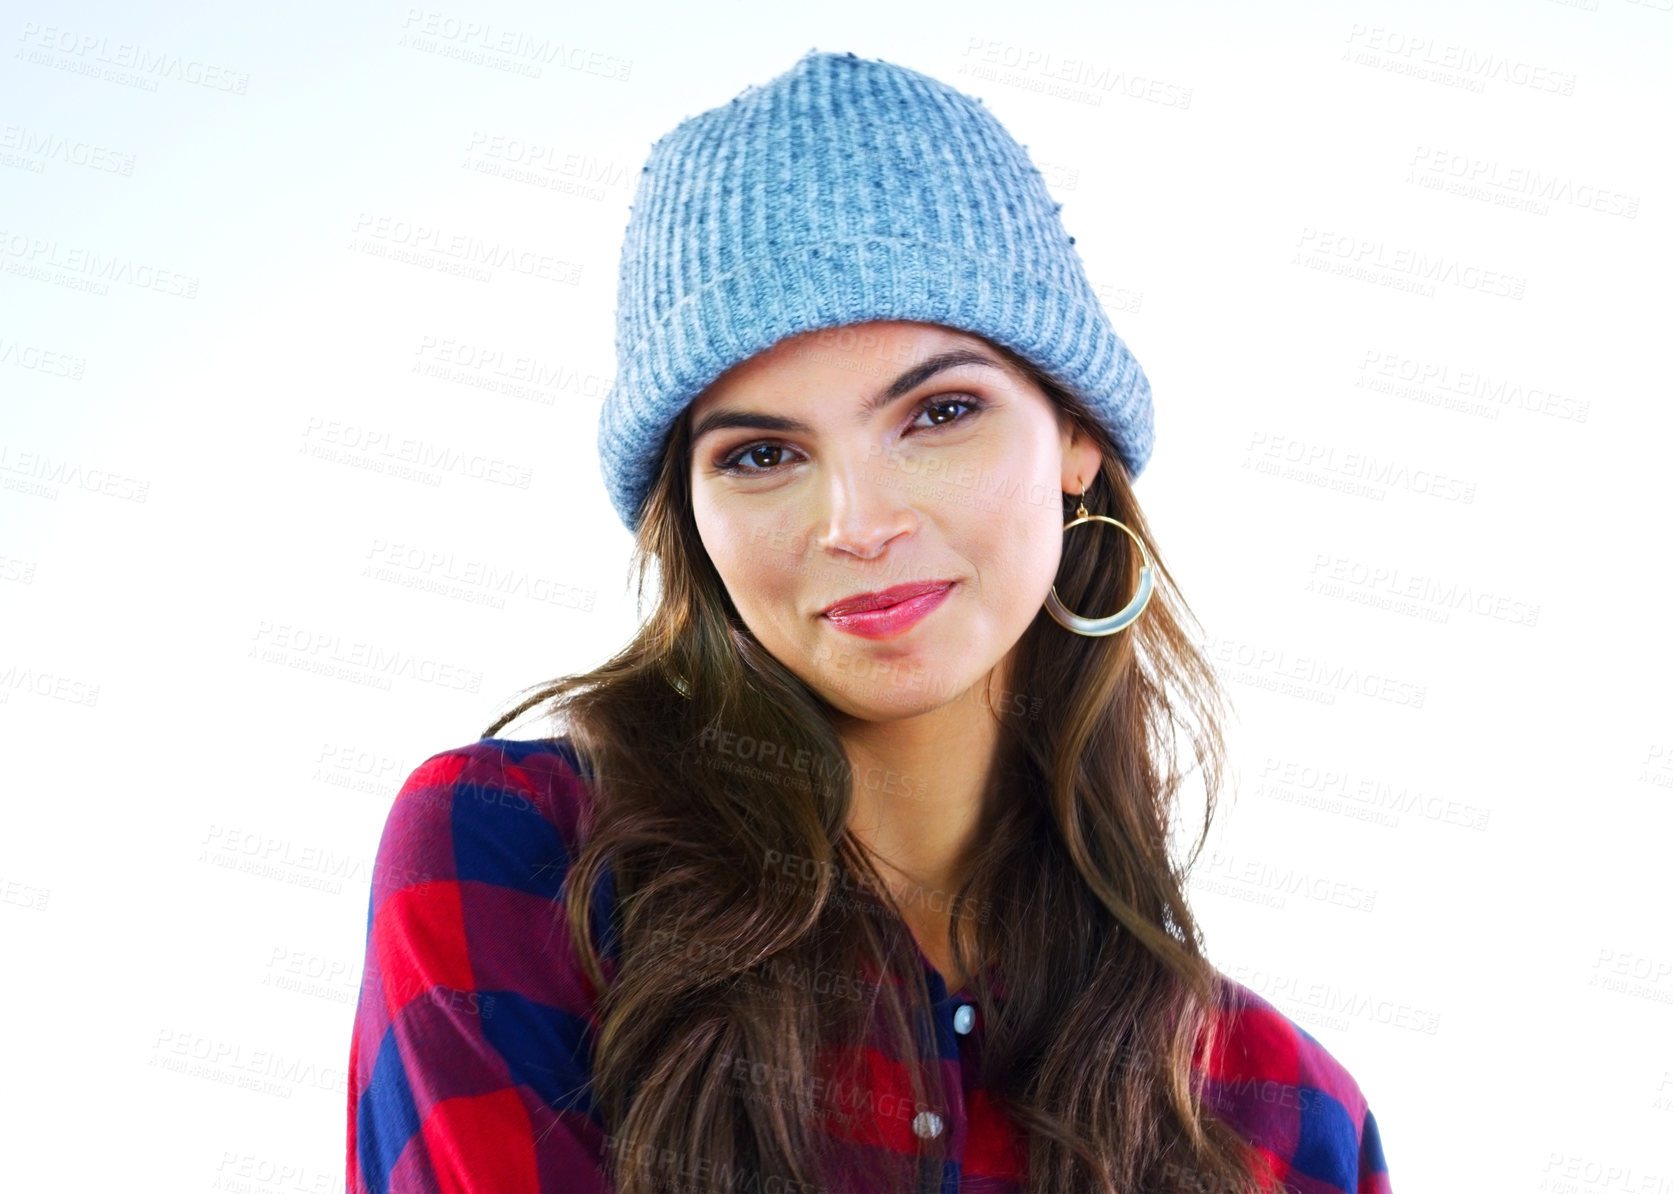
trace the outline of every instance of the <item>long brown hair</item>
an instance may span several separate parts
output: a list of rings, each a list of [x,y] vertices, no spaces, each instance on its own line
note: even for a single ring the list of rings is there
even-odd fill
[[[828,1072],[828,1043],[854,1039],[879,1008],[920,1106],[946,1107],[933,1050],[923,1065],[909,1025],[929,1011],[923,971],[888,884],[846,827],[855,780],[825,701],[765,650],[738,615],[700,540],[691,508],[688,411],[676,422],[642,516],[633,555],[641,603],[649,571],[659,579],[656,605],[631,642],[601,667],[544,684],[485,731],[488,737],[539,704],[575,745],[596,794],[591,828],[565,879],[569,931],[600,995],[591,1090],[609,1135],[616,1190],[831,1189],[842,1143],[818,1123],[833,1102],[865,1105],[863,1071]],[[1115,636],[1076,636],[1041,612],[1016,644],[988,796],[993,812],[964,886],[940,897],[951,910],[950,946],[980,1005],[985,1028],[980,1079],[1026,1136],[1029,1190],[1254,1192],[1274,1188],[1257,1156],[1206,1104],[1192,1060],[1213,1043],[1222,991],[1185,898],[1184,879],[1206,840],[1223,774],[1222,695],[1211,667],[1182,628],[1188,615],[1108,436],[1078,399],[1017,355],[991,343],[1103,449],[1085,504],[1130,526],[1149,546],[1156,590],[1138,621]],[[1142,561],[1128,536],[1095,523],[1066,540],[1055,588],[1069,609],[1099,613],[1119,608],[1133,595]],[[867,1180],[873,1190],[935,1189],[947,1133]],[[606,867],[616,883],[619,956],[609,985],[591,931],[591,896]],[[1169,849],[1182,779],[1194,766],[1204,789],[1202,832],[1182,859]],[[1004,999],[990,991],[983,961],[997,962]],[[1182,731],[1194,762],[1182,771],[1177,752]]]

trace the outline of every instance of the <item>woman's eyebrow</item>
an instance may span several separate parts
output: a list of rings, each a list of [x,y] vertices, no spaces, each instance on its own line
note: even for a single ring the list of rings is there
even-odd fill
[[[934,355],[903,372],[885,387],[862,403],[857,421],[863,422],[877,410],[903,397],[940,372],[963,365],[981,365],[1003,372],[1003,366],[989,354],[971,349],[957,349]],[[728,409],[708,411],[693,427],[690,442],[694,445],[710,432],[738,428],[744,428],[791,433],[810,433],[813,429],[800,420],[766,413]]]

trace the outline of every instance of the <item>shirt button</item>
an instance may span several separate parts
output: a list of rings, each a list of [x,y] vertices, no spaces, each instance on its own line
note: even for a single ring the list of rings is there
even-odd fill
[[[961,1034],[969,1034],[975,1025],[976,1011],[974,1005],[964,1004],[956,1008],[953,1017],[953,1026],[956,1033]]]
[[[917,1114],[913,1121],[913,1130],[918,1137],[924,1139],[934,1138],[941,1133],[943,1125],[941,1117],[930,1111],[922,1111]]]

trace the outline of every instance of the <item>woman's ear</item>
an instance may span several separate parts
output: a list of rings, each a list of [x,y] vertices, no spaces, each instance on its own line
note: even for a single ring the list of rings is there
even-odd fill
[[[1063,436],[1063,468],[1060,487],[1064,493],[1078,497],[1084,487],[1089,489],[1098,473],[1102,462],[1101,449],[1094,438],[1084,432],[1071,420]]]

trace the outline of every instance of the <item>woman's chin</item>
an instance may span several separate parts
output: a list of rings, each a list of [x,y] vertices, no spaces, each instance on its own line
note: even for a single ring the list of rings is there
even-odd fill
[[[924,669],[908,670],[898,667],[893,673],[894,679],[858,680],[852,676],[822,676],[818,689],[826,702],[843,714],[859,720],[878,722],[899,721],[934,712],[969,690],[976,678]]]

